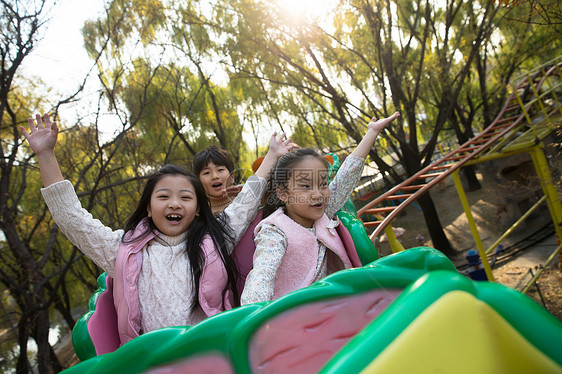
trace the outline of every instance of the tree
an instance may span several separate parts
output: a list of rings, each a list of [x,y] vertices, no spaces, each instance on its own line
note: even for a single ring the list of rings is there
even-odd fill
[[[20,313],[17,328],[20,353],[16,368],[17,373],[29,372],[32,368],[27,358],[27,343],[29,335],[33,337],[38,347],[38,369],[42,372],[61,369],[60,364],[52,354],[52,349],[48,342],[49,322],[48,307],[56,296],[46,289],[45,284],[48,280],[42,271],[49,253],[45,250],[41,256],[33,248],[35,244],[30,236],[22,233],[21,228],[26,226],[28,235],[39,229],[33,221],[28,223],[18,220],[20,206],[24,201],[27,184],[25,168],[19,168],[21,143],[18,127],[26,121],[20,110],[25,103],[25,98],[17,94],[13,86],[19,67],[32,50],[37,39],[39,30],[45,22],[45,1],[29,4],[15,0],[2,0],[2,14],[0,21],[3,36],[0,47],[0,54],[2,58],[2,68],[0,72],[0,130],[3,140],[1,145],[2,155],[0,162],[0,227],[6,239],[6,244],[2,246],[1,254],[3,263],[20,265],[0,268],[0,279],[17,303]],[[53,232],[42,231],[46,240],[43,244],[53,240]],[[35,212],[40,216],[46,213],[40,209]]]
[[[560,0],[535,1],[529,0],[503,0],[499,2],[507,8],[521,8],[519,12],[510,16],[510,19],[516,21],[536,25],[541,25],[557,27],[559,28],[562,23],[562,13],[560,4]]]
[[[2,1],[1,29],[3,36],[0,46],[2,65],[0,73],[0,125],[2,157],[0,161],[0,227],[5,238],[0,243],[0,281],[9,293],[13,310],[5,310],[13,330],[17,332],[18,356],[15,369],[19,374],[36,370],[28,358],[28,340],[33,339],[37,345],[36,369],[41,373],[56,372],[64,369],[48,340],[51,323],[50,313],[57,310],[70,329],[75,322],[71,312],[77,302],[84,303],[95,288],[95,279],[100,271],[82,256],[79,251],[59,235],[57,226],[52,222],[40,195],[41,181],[33,155],[24,144],[19,129],[20,124],[26,126],[29,115],[35,111],[44,111],[48,103],[45,97],[36,97],[32,94],[34,85],[41,86],[38,82],[25,80],[17,75],[19,67],[33,49],[45,22],[46,7],[45,2]],[[143,178],[120,166],[127,163],[126,134],[131,128],[127,126],[113,138],[106,142],[101,141],[97,122],[90,126],[72,126],[61,134],[58,150],[65,175],[74,180],[84,205],[96,215],[114,227],[122,225],[126,211],[115,212],[115,207],[132,206],[138,197],[139,188],[129,183]],[[73,98],[74,94],[54,105],[56,109]]]
[[[510,92],[509,84],[516,74],[542,64],[560,55],[562,44],[559,38],[554,37],[557,27],[553,24],[542,24],[538,22],[530,22],[540,15],[531,13],[523,3],[515,4],[502,4],[503,8],[496,15],[492,27],[486,36],[482,47],[478,51],[475,57],[475,64],[464,86],[449,122],[460,143],[464,143],[474,136],[474,130],[480,130],[488,126],[501,108]],[[478,188],[479,184],[471,167],[463,168],[470,190]],[[526,5],[540,7],[544,6],[536,3]],[[551,12],[555,8],[550,8],[547,12]]]
[[[183,55],[191,61],[191,67],[176,66],[172,61],[154,59],[150,52],[143,56],[128,55],[121,50],[129,35],[134,34],[137,16],[144,20],[141,42],[150,40],[151,33],[159,26],[158,13],[151,6],[158,3],[132,3],[115,1],[107,6],[107,18],[87,24],[84,29],[86,44],[99,73],[102,89],[91,121],[60,124],[63,129],[57,149],[63,174],[72,181],[84,207],[106,224],[115,228],[122,227],[137,201],[145,175],[166,162],[190,164],[190,156],[208,144],[212,134],[239,159],[241,150],[245,150],[241,137],[242,126],[237,115],[237,99],[230,91],[213,83],[200,58],[209,51],[203,48],[197,53]],[[25,80],[17,77],[16,72],[22,61],[31,51],[39,35],[39,28],[45,21],[43,3],[31,12],[18,1],[3,1],[2,31],[8,36],[3,39],[2,50],[3,61],[1,94],[2,174],[0,181],[1,228],[6,238],[1,244],[0,259],[0,279],[15,302],[19,355],[15,371],[24,373],[33,370],[27,354],[27,342],[32,337],[38,345],[37,365],[40,372],[60,371],[63,367],[49,342],[50,312],[58,310],[70,329],[75,324],[71,311],[75,305],[91,295],[99,270],[62,236],[48,214],[39,192],[41,184],[34,157],[24,145],[18,129],[35,110],[42,110],[50,104],[56,109],[76,98],[79,91],[56,103],[47,103],[44,99],[23,95]],[[111,137],[103,136],[98,119],[105,107],[120,121],[121,125]],[[193,48],[199,41],[197,34],[193,39],[177,46]]]
[[[315,22],[295,24],[286,19],[278,8],[266,6],[264,2],[257,1],[250,3],[231,0],[226,11],[220,7],[216,18],[234,20],[228,24],[221,22],[229,36],[227,45],[237,45],[231,56],[232,75],[239,79],[259,81],[259,87],[263,87],[262,95],[270,98],[275,95],[276,106],[290,112],[299,129],[313,122],[315,131],[330,128],[356,142],[360,140],[363,128],[373,114],[378,117],[387,116],[395,110],[401,110],[402,117],[382,135],[390,150],[400,161],[409,176],[432,162],[438,138],[445,125],[451,118],[476,56],[491,31],[497,7],[489,1],[472,6],[462,2],[448,2],[441,6],[429,2],[413,1],[341,1],[330,18]],[[419,200],[435,247],[451,255],[451,247],[442,229],[430,195],[426,194]],[[389,162],[373,150],[369,155],[381,171],[396,182],[402,180]],[[273,106],[262,104],[264,110]]]
[[[194,154],[211,144],[216,144],[223,148],[228,149],[236,164],[242,159],[247,149],[242,139],[243,126],[237,112],[240,102],[236,91],[227,86],[222,86],[216,82],[215,76],[222,72],[218,63],[217,46],[202,9],[192,2],[167,4],[157,1],[139,1],[116,0],[108,3],[105,17],[88,23],[84,30],[87,50],[94,56],[104,47],[103,40],[110,40],[102,59],[98,60],[98,68],[113,109],[136,112],[141,103],[144,108],[138,129],[145,138],[158,142],[167,142],[173,159],[150,158],[156,162],[166,162],[177,161],[189,164]],[[138,47],[128,55],[124,51],[131,45]]]
[[[341,0],[328,16],[303,22],[287,15],[278,2],[230,0],[203,5],[195,1],[178,2],[114,0],[107,3],[105,16],[86,24],[83,31],[87,49],[95,65],[102,88],[91,119],[64,122],[58,151],[64,175],[72,180],[84,207],[110,227],[122,227],[139,197],[145,174],[167,162],[190,164],[194,153],[213,143],[230,150],[238,164],[250,157],[242,136],[244,127],[251,128],[259,152],[258,135],[267,127],[289,132],[299,144],[327,151],[348,151],[359,141],[371,116],[382,117],[400,109],[403,116],[380,137],[381,144],[369,156],[386,178],[394,183],[404,178],[392,160],[398,160],[410,176],[433,160],[437,143],[448,132],[453,132],[462,143],[483,125],[489,123],[504,100],[507,82],[517,73],[547,56],[559,55],[561,42],[555,33],[556,21],[536,28],[536,14],[529,14],[526,7],[504,7],[503,3],[450,1],[439,3],[405,0]],[[34,157],[22,143],[18,128],[34,110],[60,107],[75,99],[77,93],[53,103],[32,95],[26,86],[38,84],[17,76],[18,67],[33,48],[46,18],[45,3],[2,0],[3,9],[0,21],[2,68],[0,75],[0,126],[2,157],[0,161],[0,227],[6,239],[0,241],[0,281],[9,292],[16,318],[13,324],[20,348],[16,370],[23,373],[33,370],[26,351],[29,338],[38,343],[37,368],[42,372],[59,371],[62,367],[48,341],[50,313],[57,310],[70,328],[75,323],[70,310],[91,295],[99,270],[61,235],[47,212],[39,192],[41,184]],[[420,200],[436,248],[451,253],[429,194]],[[100,120],[102,112],[110,112],[120,123],[112,136],[102,135]]]

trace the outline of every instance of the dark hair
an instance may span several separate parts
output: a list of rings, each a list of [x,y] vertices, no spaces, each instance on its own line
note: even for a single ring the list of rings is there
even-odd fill
[[[230,154],[227,150],[219,148],[215,145],[212,145],[207,148],[199,152],[195,155],[193,160],[192,167],[193,173],[197,176],[199,176],[203,168],[204,168],[211,162],[218,166],[225,166],[231,174],[234,170],[234,163]]]
[[[286,153],[278,160],[275,170],[271,179],[270,186],[268,189],[268,195],[263,212],[263,219],[270,215],[280,207],[284,207],[285,205],[283,201],[281,201],[277,195],[276,190],[278,186],[287,188],[288,180],[291,178],[293,166],[300,161],[308,157],[316,158],[320,160],[325,164],[327,169],[329,169],[330,163],[323,157],[314,150],[310,148],[299,148]]]
[[[146,218],[148,225],[147,230],[134,240],[140,240],[157,229],[153,221],[148,215],[147,209],[150,203],[151,197],[157,182],[166,176],[185,176],[194,187],[197,200],[198,212],[188,230],[186,241],[186,248],[192,273],[194,287],[192,311],[199,305],[199,287],[204,261],[204,255],[201,249],[201,245],[205,236],[209,235],[219,253],[228,275],[228,282],[226,288],[222,290],[223,298],[229,288],[233,293],[235,306],[239,306],[239,297],[236,285],[236,279],[237,271],[233,260],[228,252],[228,248],[233,246],[232,234],[222,218],[215,218],[212,213],[208,199],[203,186],[197,177],[192,173],[178,166],[172,165],[165,165],[150,176],[147,180],[137,207],[125,227],[125,233],[132,233],[141,221]],[[124,235],[122,242],[126,243],[129,235]]]

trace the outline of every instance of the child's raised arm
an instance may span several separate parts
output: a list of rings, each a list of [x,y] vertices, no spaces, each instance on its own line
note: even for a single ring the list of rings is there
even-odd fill
[[[387,124],[391,122],[399,116],[400,116],[400,112],[396,112],[391,116],[377,121],[375,117],[373,117],[368,126],[367,132],[361,141],[352,153],[352,155],[362,158],[366,158],[369,152],[380,132],[384,129]]]
[[[269,150],[258,169],[254,174],[267,180],[273,171],[280,157],[291,150],[298,147],[290,138],[285,138],[285,133],[282,133],[278,138],[276,132],[271,136]]]
[[[326,215],[330,218],[338,211],[349,198],[360,179],[364,165],[364,161],[379,134],[387,124],[391,122],[401,114],[397,112],[391,116],[377,121],[374,117],[368,125],[368,130],[363,138],[351,154],[356,157],[349,157],[343,162],[334,179],[329,186],[331,195],[325,211]]]
[[[55,122],[52,123],[47,113],[42,117],[36,113],[37,127],[32,118],[28,118],[30,133],[28,133],[22,125],[20,129],[24,135],[37,158],[44,186],[46,187],[52,184],[64,180],[54,152],[54,148],[57,140],[58,128]]]

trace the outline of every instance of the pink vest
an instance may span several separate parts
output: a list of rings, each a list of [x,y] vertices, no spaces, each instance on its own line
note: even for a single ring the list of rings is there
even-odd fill
[[[138,282],[142,265],[142,250],[156,235],[152,232],[139,241],[134,241],[120,244],[115,265],[114,278],[107,277],[107,291],[99,298],[105,300],[112,300],[106,292],[113,292],[113,300],[115,317],[111,319],[111,311],[107,311],[109,305],[97,305],[96,310],[88,323],[88,330],[97,354],[111,352],[120,346],[139,335],[141,328],[138,289]],[[207,316],[211,316],[225,310],[232,309],[232,292],[228,289],[223,300],[222,292],[226,286],[228,281],[227,273],[211,238],[206,235],[201,246],[205,257],[205,261],[200,279],[198,299],[202,309]],[[126,240],[130,241],[134,238],[139,237],[146,227],[146,222],[142,220],[131,236],[126,233]],[[118,338],[109,336],[118,333]],[[101,317],[105,315],[110,315],[110,317]],[[96,317],[96,312],[101,316]]]
[[[255,219],[250,224],[246,231],[241,238],[239,242],[236,246],[233,253],[234,261],[238,272],[237,283],[238,295],[242,294],[247,276],[253,267],[253,255],[255,251],[254,234],[255,228],[262,218],[263,210],[259,210]]]
[[[318,242],[322,243],[342,261],[344,268],[359,267],[361,264],[350,234],[337,217],[332,222],[325,214],[314,223],[316,235],[294,221],[283,212],[283,207],[279,209],[258,224],[255,230],[256,236],[264,223],[272,224],[282,230],[287,238],[287,247],[277,274],[274,289],[274,300],[292,291],[311,285],[314,279],[315,272],[318,259]]]

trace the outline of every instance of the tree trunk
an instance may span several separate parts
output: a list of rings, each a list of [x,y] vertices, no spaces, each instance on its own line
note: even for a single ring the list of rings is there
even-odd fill
[[[60,303],[56,303],[58,304],[55,304],[56,309],[60,312],[67,325],[71,330],[73,329],[76,322],[72,316],[71,311],[66,307]]]
[[[470,165],[465,167],[461,169],[465,178],[468,187],[468,191],[474,191],[482,188],[482,187],[476,175],[475,171],[474,166]]]
[[[452,248],[444,232],[436,209],[429,192],[429,191],[420,196],[417,200],[422,209],[427,228],[433,243],[433,247],[443,252],[446,256],[451,257],[455,252]],[[404,147],[403,150],[404,155],[402,159],[403,164],[408,173],[409,176],[415,175],[416,172],[421,169],[421,165],[419,163],[420,157],[409,147]]]
[[[75,322],[71,312],[71,308],[70,297],[67,290],[66,283],[63,282],[61,285],[60,290],[63,296],[61,297],[57,295],[56,300],[55,298],[54,304],[56,308],[61,314],[68,326],[71,330],[74,328]]]
[[[64,368],[65,369],[59,360],[52,346],[50,344],[49,346],[50,350],[51,364],[52,371],[55,373],[61,372]]]
[[[36,315],[35,329],[36,333],[34,337],[36,341],[37,347],[37,360],[38,370],[40,374],[47,373],[51,373],[51,348],[48,340],[49,334],[50,325],[49,318],[47,310],[40,310]]]
[[[27,330],[27,322],[25,317],[22,317],[18,323],[18,336],[19,352],[19,356],[16,365],[16,374],[27,374],[31,372],[31,369],[27,354],[28,335]]]
[[[37,358],[38,372],[41,373],[57,373],[63,370],[63,366],[58,359],[55,352],[48,339],[50,330],[50,320],[48,310],[44,309],[39,311],[37,314],[35,326],[32,335],[38,346]]]
[[[429,192],[427,192],[418,198],[417,201],[420,205],[422,209],[428,231],[432,239],[433,247],[439,250],[447,256],[452,257],[455,253],[448,240],[444,232],[436,209]]]
[[[459,121],[456,115],[453,114],[450,121],[456,133],[459,144],[463,144],[470,140],[470,139],[474,137],[474,134],[471,127],[472,120],[472,116],[464,122],[460,119],[464,126],[464,131],[461,129]],[[470,165],[462,168],[463,174],[467,183],[469,191],[474,191],[482,188],[482,187],[476,176],[474,166]],[[457,113],[462,111],[458,110],[457,109]]]

